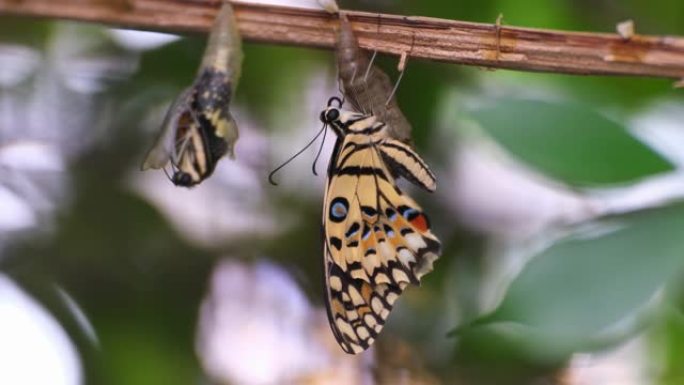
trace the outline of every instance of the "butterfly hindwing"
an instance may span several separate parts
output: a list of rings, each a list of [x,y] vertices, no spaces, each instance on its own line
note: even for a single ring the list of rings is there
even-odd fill
[[[323,221],[328,315],[335,336],[345,352],[355,354],[367,349],[381,331],[396,300],[409,283],[418,284],[421,277],[432,269],[432,264],[440,252],[440,243],[430,230],[427,218],[415,202],[396,187],[394,177],[398,173],[386,162],[387,158],[398,158],[394,148],[383,149],[384,140],[373,142],[372,138],[349,134],[336,144],[338,150],[331,162]],[[432,174],[415,152],[407,146],[396,151],[410,154],[396,162],[429,186]],[[415,164],[422,165],[426,172],[421,172]]]

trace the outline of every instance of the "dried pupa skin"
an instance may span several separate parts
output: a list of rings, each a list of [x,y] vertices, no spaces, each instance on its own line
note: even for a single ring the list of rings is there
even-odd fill
[[[621,22],[616,25],[616,31],[624,40],[628,40],[634,37],[636,29],[634,20],[626,20]]]
[[[334,0],[318,0],[318,2],[328,13],[333,14],[337,14],[339,11],[339,6],[338,6],[336,1]]]
[[[346,101],[350,102],[357,111],[366,112],[371,112],[381,121],[385,122],[389,128],[389,134],[394,138],[407,143],[411,141],[411,125],[401,111],[394,96],[388,101],[395,85],[386,73],[376,66],[371,64],[367,53],[360,48],[356,37],[345,14],[340,14],[340,30],[338,34],[336,51],[339,81],[342,85]]]
[[[150,168],[165,168],[170,162],[173,173],[171,179],[174,184],[187,187],[195,186],[212,174],[219,159],[226,155],[234,159],[234,147],[239,135],[237,125],[230,112],[229,105],[240,76],[242,60],[241,39],[230,2],[225,1],[220,9],[210,33],[207,46],[195,81],[176,98],[169,109],[164,120],[161,133],[142,165],[143,170]]]

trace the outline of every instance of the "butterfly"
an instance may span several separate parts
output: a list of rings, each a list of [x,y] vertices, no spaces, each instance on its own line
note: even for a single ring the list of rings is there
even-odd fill
[[[225,1],[215,20],[198,74],[192,85],[180,93],[169,109],[162,125],[162,131],[154,145],[149,151],[142,166],[143,171],[150,168],[159,169],[171,165],[172,175],[168,178],[177,186],[191,187],[201,182],[212,174],[219,160],[227,154],[234,159],[234,146],[238,138],[238,129],[229,109],[229,104],[238,81],[242,62],[241,40],[230,3]]]
[[[402,177],[428,191],[436,190],[436,178],[421,157],[408,145],[389,136],[388,126],[373,115],[342,110],[340,98],[332,97],[320,115],[321,121],[332,128],[337,137],[328,171],[322,223],[324,243],[325,297],[330,326],[337,341],[345,352],[355,354],[362,352],[372,344],[382,329],[396,300],[409,284],[418,285],[422,276],[433,270],[433,263],[441,253],[441,244],[430,228],[429,220],[415,201],[400,190],[395,178]]]

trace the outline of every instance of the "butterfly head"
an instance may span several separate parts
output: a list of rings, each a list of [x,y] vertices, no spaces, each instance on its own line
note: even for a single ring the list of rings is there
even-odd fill
[[[199,182],[193,180],[193,178],[190,173],[179,170],[175,172],[171,178],[172,183],[177,186],[190,187],[194,185]]]
[[[331,97],[327,106],[320,114],[320,120],[326,125],[331,126],[338,135],[345,135],[351,132],[350,126],[354,123],[367,118],[368,116],[361,113],[341,109],[342,101],[336,97]]]
[[[332,125],[340,119],[341,111],[341,110],[335,107],[328,107],[320,113],[320,119],[324,124],[328,125]]]
[[[332,97],[328,100],[327,107],[320,113],[320,120],[326,125],[332,125],[340,119],[341,113],[341,107],[343,102],[340,98],[336,97]]]

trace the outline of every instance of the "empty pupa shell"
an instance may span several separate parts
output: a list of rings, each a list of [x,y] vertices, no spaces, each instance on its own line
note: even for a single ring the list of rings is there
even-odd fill
[[[352,30],[351,25],[346,15],[341,12],[340,17],[340,30],[338,34],[336,52],[339,76],[345,96],[345,100],[350,102],[357,111],[372,111],[377,118],[388,125],[390,134],[393,138],[406,142],[411,142],[411,125],[401,111],[392,93],[394,84],[386,73],[376,66],[371,64],[368,55],[359,47],[357,39]]]
[[[174,184],[189,187],[197,184],[211,175],[219,159],[227,154],[234,159],[234,147],[239,135],[237,126],[229,110],[229,104],[240,76],[242,59],[241,39],[230,3],[224,2],[214,22],[197,76],[193,84],[182,92],[171,105],[164,120],[160,134],[143,163],[142,169],[163,168],[170,163],[174,175],[170,178]]]

